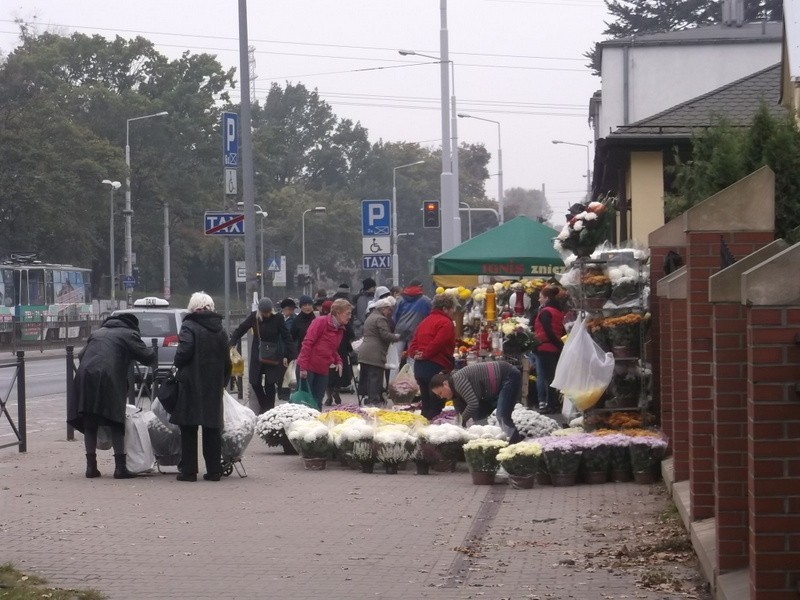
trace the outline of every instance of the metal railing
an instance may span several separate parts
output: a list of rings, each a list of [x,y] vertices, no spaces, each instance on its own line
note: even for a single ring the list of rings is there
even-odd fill
[[[66,316],[55,318],[46,315],[42,315],[34,320],[20,321],[16,319],[9,321],[0,321],[0,352],[7,351],[15,353],[19,350],[40,351],[47,349],[65,348],[69,345],[82,344],[88,338],[89,334],[100,326],[103,321],[90,315],[77,319]]]
[[[0,449],[18,445],[19,453],[27,452],[26,396],[24,351],[18,351],[16,355],[17,359],[15,363],[0,364],[0,369],[15,369],[8,390],[0,398],[0,414],[7,419],[17,440],[0,445]],[[7,406],[16,383],[17,395],[17,423],[15,424]]]

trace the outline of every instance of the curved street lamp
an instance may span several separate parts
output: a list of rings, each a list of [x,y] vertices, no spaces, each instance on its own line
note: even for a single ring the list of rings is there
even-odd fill
[[[116,309],[115,261],[114,218],[114,192],[121,187],[120,181],[112,181],[108,179],[103,179],[101,183],[110,187],[110,209],[109,232],[110,273],[110,291],[112,306]]]
[[[302,214],[301,224],[302,222],[302,262],[304,271],[304,275],[308,276],[308,266],[306,263],[305,229],[305,217],[308,212],[321,213],[325,213],[327,209],[325,206],[318,206],[313,208],[305,210]],[[308,294],[309,292],[307,288],[307,278],[303,285],[303,293]]]
[[[504,221],[504,198],[503,179],[502,156],[501,133],[501,123],[495,120],[479,117],[464,113],[458,113],[458,118],[470,118],[496,124],[498,131],[498,197],[499,219],[501,225]]]

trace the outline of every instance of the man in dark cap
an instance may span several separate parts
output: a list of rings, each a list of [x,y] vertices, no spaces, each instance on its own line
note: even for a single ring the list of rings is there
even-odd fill
[[[418,279],[412,279],[404,289],[395,307],[393,318],[395,325],[395,333],[399,334],[400,338],[398,350],[401,356],[404,349],[411,339],[418,325],[431,311],[431,299],[423,293],[422,282]],[[395,377],[393,372],[390,377]]]
[[[374,279],[367,277],[362,282],[362,289],[353,300],[355,307],[352,321],[356,339],[363,337],[363,325],[366,319],[367,313],[367,306],[369,302],[373,301],[376,285],[377,285]]]
[[[290,297],[281,301],[279,306],[280,306],[287,330],[289,330],[291,336],[292,325],[296,317],[295,311],[297,307],[296,302]],[[287,369],[286,373],[278,391],[278,398],[284,401],[289,401],[289,397],[291,392],[289,386],[287,374],[294,369],[294,366],[290,364]],[[299,350],[299,346],[295,348]]]
[[[345,283],[341,283],[332,298],[334,300],[341,298],[346,300],[349,302],[351,301],[350,292],[350,288],[349,284]]]

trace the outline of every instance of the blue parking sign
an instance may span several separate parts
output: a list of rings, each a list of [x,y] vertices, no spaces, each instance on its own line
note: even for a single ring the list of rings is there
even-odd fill
[[[239,162],[238,141],[239,119],[238,114],[229,112],[222,112],[223,158],[225,167],[238,167]]]
[[[387,236],[391,235],[391,200],[362,200],[362,236]]]

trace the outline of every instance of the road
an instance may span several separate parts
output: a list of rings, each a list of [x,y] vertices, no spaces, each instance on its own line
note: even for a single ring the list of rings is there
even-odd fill
[[[66,355],[60,357],[46,358],[25,361],[26,399],[30,401],[38,397],[59,394],[65,394],[66,386]],[[0,396],[4,398],[12,382],[15,378],[16,368],[0,368]],[[1,359],[0,365],[11,363],[15,364],[14,358],[8,361]],[[16,388],[10,397],[16,398]]]

